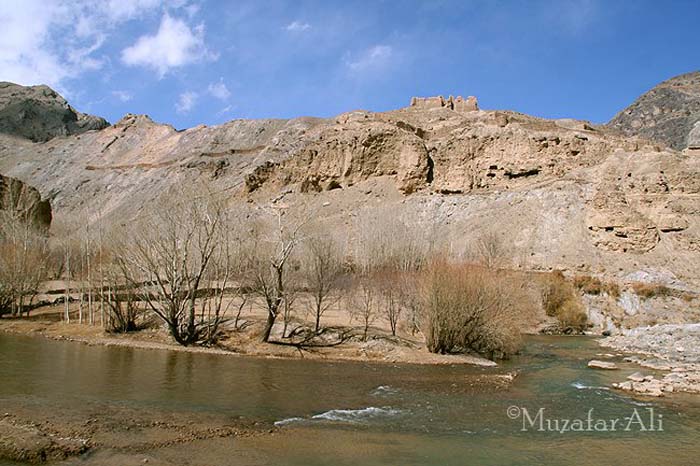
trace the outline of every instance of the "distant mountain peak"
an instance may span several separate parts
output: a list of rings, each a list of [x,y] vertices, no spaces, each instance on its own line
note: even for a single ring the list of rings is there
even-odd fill
[[[700,144],[700,140],[693,129],[700,120],[700,71],[695,71],[674,77],[659,84],[638,98],[628,107],[620,112],[607,125],[617,130],[628,136],[638,136],[664,144],[676,150],[680,150]]]
[[[64,136],[82,133],[91,130],[98,130],[109,126],[108,122],[103,118],[78,112],[58,93],[46,85],[28,86],[23,86],[8,82],[0,82],[0,132],[29,139],[36,142],[43,142],[58,136]]]

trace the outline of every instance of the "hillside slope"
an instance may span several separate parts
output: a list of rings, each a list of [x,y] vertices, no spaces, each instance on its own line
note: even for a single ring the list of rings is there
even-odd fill
[[[353,111],[330,119],[300,118],[288,120],[236,120],[214,127],[199,126],[181,132],[141,115],[128,115],[111,127],[37,143],[16,136],[0,135],[0,171],[35,186],[51,200],[55,218],[74,219],[76,225],[102,217],[103,224],[128,221],[172,187],[184,184],[227,194],[233,207],[274,202],[323,206],[322,216],[338,230],[356,237],[363,225],[378,224],[394,217],[426,233],[426,237],[445,242],[457,254],[465,253],[483,232],[494,231],[508,247],[509,260],[515,268],[531,270],[565,269],[572,272],[598,275],[621,281],[647,279],[687,289],[700,289],[700,155],[662,147],[638,138],[621,137],[616,131],[575,120],[545,120],[513,112],[479,110],[457,111],[444,107],[428,108],[413,106],[383,113]]]
[[[700,71],[696,71],[677,76],[659,84],[641,96],[628,107],[620,112],[607,125],[627,136],[640,136],[666,145],[677,150],[681,150],[688,147],[696,147],[700,149]]]

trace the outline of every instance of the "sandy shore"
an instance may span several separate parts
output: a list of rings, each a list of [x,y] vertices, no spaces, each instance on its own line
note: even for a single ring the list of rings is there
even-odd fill
[[[144,349],[209,353],[226,355],[271,358],[316,359],[335,361],[355,361],[400,364],[427,364],[434,365],[465,364],[483,366],[497,366],[493,361],[474,355],[463,354],[443,355],[431,353],[426,349],[422,342],[416,339],[391,337],[380,332],[373,332],[367,341],[351,340],[337,346],[300,348],[292,346],[258,342],[255,325],[244,331],[232,331],[215,347],[184,347],[173,342],[166,332],[160,329],[147,329],[127,334],[112,334],[104,332],[99,326],[35,319],[0,319],[0,331],[29,335],[36,335],[53,339],[79,342],[90,345],[121,346]]]
[[[96,402],[72,403],[64,404],[20,397],[1,399],[4,413],[0,413],[0,458],[27,464],[40,464],[67,460],[67,464],[75,464],[69,459],[79,455],[83,456],[81,464],[109,465],[170,464],[154,457],[153,452],[199,442],[264,435],[274,435],[278,430],[270,423],[235,418],[222,414],[189,412],[185,413],[140,408],[136,409]]]

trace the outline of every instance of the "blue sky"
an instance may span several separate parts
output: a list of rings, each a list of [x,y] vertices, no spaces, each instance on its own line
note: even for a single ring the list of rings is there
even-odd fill
[[[327,117],[359,108],[380,111],[406,106],[413,95],[477,95],[482,108],[514,110],[543,117],[573,117],[602,123],[658,82],[678,74],[700,69],[700,1],[551,0],[515,1],[477,0],[329,1],[117,0],[0,0],[0,79],[26,84],[46,83],[63,93],[76,108],[116,121],[127,112],[149,114],[153,119],[182,128],[203,124],[217,124],[235,118],[284,118],[306,115]]]

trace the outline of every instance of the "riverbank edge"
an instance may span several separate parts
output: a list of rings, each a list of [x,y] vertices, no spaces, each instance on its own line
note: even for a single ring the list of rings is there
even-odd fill
[[[38,336],[57,341],[65,341],[79,343],[91,346],[120,347],[148,350],[170,351],[280,360],[308,360],[339,363],[356,363],[418,365],[464,365],[488,368],[498,367],[497,363],[479,356],[468,354],[443,355],[430,353],[425,349],[415,349],[409,352],[393,355],[391,359],[385,359],[354,353],[340,352],[344,350],[358,350],[357,347],[339,346],[306,353],[292,347],[277,347],[273,344],[256,344],[228,349],[219,347],[183,346],[165,341],[154,341],[143,338],[142,331],[122,335],[118,334],[109,334],[96,327],[83,324],[67,324],[59,322],[36,320],[0,319],[0,332],[28,336]],[[161,331],[155,334],[160,339],[165,338]],[[271,352],[272,348],[280,350],[277,354]],[[154,336],[154,332],[150,331],[150,337]]]
[[[678,351],[672,351],[668,345],[650,348],[644,338],[656,331],[663,330],[663,326],[638,327],[624,335],[603,338],[598,340],[599,345],[604,348],[614,350],[625,355],[624,360],[637,365],[642,369],[647,369],[664,373],[661,378],[656,378],[652,375],[645,375],[639,372],[631,375],[624,381],[613,384],[613,388],[645,396],[660,397],[673,393],[700,394],[700,364],[692,362],[683,361],[678,359]],[[671,346],[678,349],[672,339]],[[682,329],[683,325],[674,326]]]

